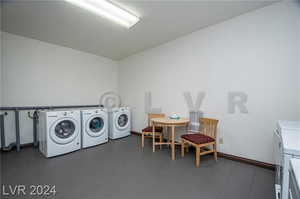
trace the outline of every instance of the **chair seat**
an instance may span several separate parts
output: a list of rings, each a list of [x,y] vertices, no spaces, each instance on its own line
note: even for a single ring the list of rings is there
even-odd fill
[[[196,144],[204,144],[208,143],[213,142],[216,140],[212,138],[203,134],[202,134],[196,133],[198,134],[185,134],[180,137]]]
[[[149,133],[153,132],[153,130],[152,126],[149,126],[145,128],[141,131],[143,132],[147,132]],[[161,127],[155,127],[155,132],[162,132],[163,130],[163,128]]]

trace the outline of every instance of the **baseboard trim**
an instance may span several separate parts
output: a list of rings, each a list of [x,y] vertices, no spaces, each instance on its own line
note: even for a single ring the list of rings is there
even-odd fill
[[[218,152],[218,157],[226,158],[227,159],[244,163],[252,165],[263,168],[271,170],[275,170],[275,165],[273,164],[263,162],[250,159],[237,156],[229,154]],[[131,133],[134,135],[140,136],[141,134],[141,133],[133,131]]]
[[[10,152],[16,149],[16,146],[12,146],[11,148],[3,148],[5,149],[0,148],[0,152]],[[22,148],[27,148],[34,147],[34,143],[28,143],[26,144],[21,144],[20,147],[22,151]]]
[[[141,135],[141,133],[135,131],[131,131],[131,134],[136,135]]]
[[[221,157],[232,160],[245,163],[256,166],[267,169],[271,170],[275,170],[275,165],[273,164],[263,162],[251,159],[241,157],[229,154],[218,152],[218,156]]]

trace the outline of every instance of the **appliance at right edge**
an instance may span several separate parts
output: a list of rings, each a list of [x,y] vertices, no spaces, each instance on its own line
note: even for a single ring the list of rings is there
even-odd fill
[[[277,128],[274,133],[274,150],[276,169],[276,181],[275,183],[276,199],[286,199],[291,198],[290,194],[289,185],[289,180],[290,160],[293,158],[300,159],[300,121],[277,121]]]
[[[131,119],[130,108],[128,107],[117,107],[119,108],[114,108],[110,111],[109,116],[109,138],[112,139],[116,139],[125,137],[130,135],[131,133]]]

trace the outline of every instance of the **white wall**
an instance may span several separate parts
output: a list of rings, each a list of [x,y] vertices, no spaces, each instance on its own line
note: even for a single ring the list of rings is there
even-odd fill
[[[266,162],[273,162],[272,151],[272,136],[276,121],[280,119],[297,119],[297,85],[299,78],[297,60],[297,46],[295,42],[300,39],[296,29],[297,21],[300,21],[300,9],[293,3],[277,3],[275,4],[243,15],[196,32],[160,46],[135,55],[120,61],[119,88],[124,103],[132,107],[133,121],[133,131],[140,131],[146,124],[146,115],[144,109],[144,94],[147,90],[152,92],[153,107],[162,107],[164,113],[170,114],[174,112],[178,113],[182,116],[188,116],[188,109],[183,96],[183,91],[190,91],[195,98],[198,91],[206,91],[206,96],[201,107],[205,117],[212,117],[220,120],[219,131],[219,136],[224,139],[224,144],[219,145],[219,151],[235,155]],[[248,95],[248,114],[228,114],[227,109],[227,95],[229,91],[242,91]]]
[[[2,94],[3,90],[2,88],[3,84],[2,79],[2,34],[0,30],[0,107],[2,107]]]
[[[2,91],[3,93],[2,84],[3,86],[2,79],[2,32],[0,31],[0,108],[2,105]],[[0,4],[0,28],[1,30],[2,24],[2,7]]]
[[[3,84],[2,79],[2,34],[0,30],[0,107],[2,107],[2,94],[3,90],[2,88]],[[1,23],[1,11],[0,13],[0,25]],[[0,137],[0,143],[1,143],[1,135]],[[0,114],[2,114],[2,111],[0,111]],[[0,149],[2,147],[1,144],[0,145]],[[0,7],[0,12],[1,10],[1,5]]]
[[[3,32],[2,37],[3,79],[3,106],[27,106],[50,105],[75,105],[98,104],[101,93],[108,90],[118,91],[118,63],[106,58],[63,47]],[[21,114],[20,127],[21,125],[21,143],[23,144],[32,142],[32,121],[27,116],[27,112],[22,111]],[[6,117],[6,123],[5,128],[7,141],[6,145],[15,140],[14,117],[12,112]]]
[[[2,33],[0,30],[0,107],[2,107],[2,94],[3,90],[2,86],[3,88],[2,75]]]
[[[109,59],[67,48],[7,33],[3,33],[3,79],[4,83],[3,94],[3,106],[54,105],[93,104],[98,104],[99,97],[102,92],[109,89],[117,90],[118,82],[117,84],[118,74],[117,63]]]
[[[298,52],[298,61],[297,65],[298,71],[298,92],[297,90],[298,96],[298,120],[300,120],[300,37],[298,37],[298,44],[296,43],[298,47],[297,54]],[[300,35],[300,20],[298,20],[297,31],[298,31],[297,35]],[[300,4],[299,2],[298,7],[300,10]]]

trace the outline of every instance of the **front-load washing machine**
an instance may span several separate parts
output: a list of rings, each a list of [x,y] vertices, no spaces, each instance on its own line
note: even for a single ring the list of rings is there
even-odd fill
[[[109,138],[112,139],[116,139],[128,136],[131,134],[131,127],[130,120],[131,116],[130,115],[130,111],[129,107],[120,107],[118,108],[114,108],[110,111],[109,116],[110,117],[109,120],[110,125],[109,132]]]
[[[78,150],[81,148],[81,125],[80,110],[52,110],[50,111],[43,111],[39,112],[39,148],[42,153],[47,157],[51,157],[64,154]]]
[[[105,143],[108,141],[108,116],[107,109],[103,108],[98,108],[96,109],[91,109],[81,110],[81,114],[82,124],[81,123],[82,129],[82,140],[81,145],[82,143],[82,148],[85,148]]]

